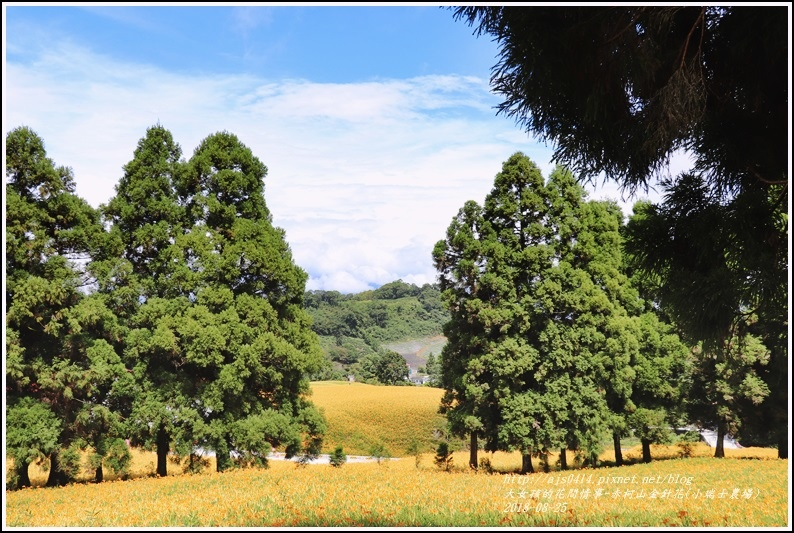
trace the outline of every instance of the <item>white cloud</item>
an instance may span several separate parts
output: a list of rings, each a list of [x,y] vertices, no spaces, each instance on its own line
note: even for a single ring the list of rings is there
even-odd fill
[[[256,6],[237,6],[233,7],[231,17],[234,30],[242,33],[247,36],[254,30],[269,26],[273,21],[273,7],[258,5]]]
[[[444,236],[447,225],[467,199],[482,202],[502,164],[514,151],[523,150],[548,176],[552,149],[534,143],[508,119],[495,116],[496,97],[489,93],[487,80],[452,76],[432,76],[399,80],[378,80],[353,84],[321,84],[303,80],[267,80],[244,76],[192,76],[172,74],[146,65],[121,64],[67,43],[50,43],[49,48],[29,64],[6,63],[4,132],[21,125],[29,126],[43,138],[50,157],[58,164],[73,167],[79,194],[95,206],[108,201],[141,136],[157,121],[170,130],[188,159],[203,138],[222,129],[236,134],[270,170],[265,182],[265,197],[276,225],[284,229],[296,262],[312,276],[306,288],[355,292],[400,278],[408,282],[423,283],[436,280],[431,257],[433,244]]]

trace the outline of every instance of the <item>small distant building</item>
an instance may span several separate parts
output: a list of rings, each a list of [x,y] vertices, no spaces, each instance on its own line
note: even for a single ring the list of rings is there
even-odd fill
[[[355,382],[355,376],[353,374],[349,374],[351,375],[348,375],[348,382],[350,383]]]
[[[412,384],[417,385],[422,385],[427,384],[430,380],[430,376],[428,375],[423,375],[413,374],[409,379]]]

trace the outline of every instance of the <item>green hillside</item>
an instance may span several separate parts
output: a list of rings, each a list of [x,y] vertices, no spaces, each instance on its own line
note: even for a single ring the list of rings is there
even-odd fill
[[[378,382],[370,370],[387,350],[403,355],[413,374],[425,364],[430,353],[439,354],[446,340],[442,334],[442,329],[449,316],[443,306],[438,288],[427,283],[421,287],[398,280],[375,289],[353,294],[343,294],[337,291],[307,291],[304,298],[305,306],[313,321],[312,329],[318,334],[327,363],[325,369],[313,376],[314,380],[345,380],[349,374],[355,375],[357,380],[373,383]]]

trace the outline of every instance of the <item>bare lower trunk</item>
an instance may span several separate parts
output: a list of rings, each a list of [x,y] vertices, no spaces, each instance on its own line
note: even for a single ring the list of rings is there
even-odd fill
[[[726,432],[726,428],[724,423],[720,422],[717,429],[717,437],[715,453],[714,458],[724,458],[724,439]]]
[[[470,468],[477,470],[478,466],[478,446],[477,433],[472,431],[470,438],[470,451],[469,464]]]
[[[647,439],[643,438],[641,439],[642,447],[643,462],[650,463],[652,459],[651,456],[651,451],[650,447],[651,441]]]
[[[167,456],[169,449],[170,439],[167,431],[163,424],[158,429],[156,445],[157,447],[157,475],[163,477],[167,477]]]
[[[16,467],[17,481],[17,488],[30,487],[31,485],[29,474],[29,462],[25,461],[25,462],[20,461]]]
[[[522,466],[521,473],[524,474],[530,473],[534,473],[534,470],[532,464],[531,458],[531,454],[527,452],[522,454]]]
[[[219,472],[225,471],[231,467],[230,450],[225,437],[221,437],[216,444],[217,447],[216,452],[216,471]]]
[[[615,458],[615,462],[616,466],[623,466],[623,459],[621,447],[620,442],[620,434],[617,432],[613,432],[613,441]]]
[[[566,448],[561,448],[560,453],[560,466],[561,470],[567,470],[568,467],[567,462],[567,452]]]
[[[61,467],[59,452],[57,451],[50,454],[50,469],[48,479],[46,483],[46,487],[53,487],[66,485],[68,482],[68,477]]]

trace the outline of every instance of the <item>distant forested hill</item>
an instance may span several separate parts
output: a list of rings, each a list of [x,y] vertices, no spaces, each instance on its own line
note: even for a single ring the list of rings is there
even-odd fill
[[[388,352],[387,345],[418,339],[438,337],[442,335],[442,326],[450,318],[442,304],[438,288],[430,284],[419,286],[398,280],[386,284],[377,289],[354,294],[343,294],[337,291],[309,291],[305,293],[304,304],[313,321],[313,330],[319,335],[328,363],[325,369],[312,379],[345,379],[352,372],[358,381],[375,381],[374,368],[384,352]]]

